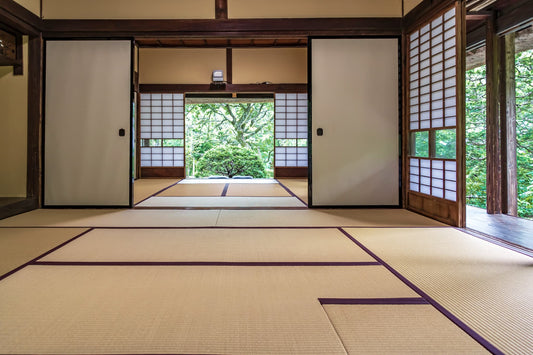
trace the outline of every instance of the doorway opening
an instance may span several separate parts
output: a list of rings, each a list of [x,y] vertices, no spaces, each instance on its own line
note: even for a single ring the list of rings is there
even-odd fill
[[[507,34],[498,39],[498,58],[487,57],[485,48],[471,51],[467,57],[466,88],[466,181],[467,227],[529,251],[533,250],[533,240],[530,236],[533,229],[533,123],[533,108],[531,104],[533,95],[533,29],[529,27],[521,31]],[[489,93],[498,98],[498,111],[491,116],[488,109],[490,105]],[[489,69],[490,59],[498,77],[497,84]]]
[[[186,157],[185,162],[187,178],[274,178],[274,96],[270,94],[187,94],[185,100],[185,139]]]
[[[485,46],[467,53],[466,82],[465,90],[466,94],[466,167],[466,205],[479,208],[486,210],[487,206],[486,175],[487,164],[486,159],[486,109],[487,105],[486,100],[486,81]]]

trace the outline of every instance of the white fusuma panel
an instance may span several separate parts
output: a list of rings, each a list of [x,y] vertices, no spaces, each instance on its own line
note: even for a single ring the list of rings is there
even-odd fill
[[[128,206],[130,202],[130,186],[131,182],[130,159],[131,136],[130,131],[131,115],[131,41],[46,41],[46,64],[45,91],[44,204],[48,206]],[[119,134],[122,129],[124,134]]]
[[[311,43],[312,85],[311,105],[312,109],[312,177],[311,181],[313,206],[399,206],[399,103],[398,88],[399,84],[398,39],[313,39]],[[323,135],[316,134],[318,129],[322,129]]]

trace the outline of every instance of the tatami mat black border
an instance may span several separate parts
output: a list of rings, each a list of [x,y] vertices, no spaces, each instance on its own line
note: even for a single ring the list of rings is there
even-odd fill
[[[11,275],[32,264],[38,260],[44,257],[61,248],[75,240],[79,238],[92,231],[93,229],[94,228],[90,228],[70,239],[65,242],[62,243],[42,254],[33,259],[14,269],[0,276],[0,281],[1,281]]]
[[[431,305],[426,299],[422,298],[319,298],[320,305]]]
[[[142,200],[137,203],[135,203],[133,208],[134,208],[139,204],[153,197],[154,197],[170,188],[178,184],[182,179],[179,179],[179,180],[164,188],[158,191]]]
[[[309,205],[298,196],[294,193],[286,186],[277,179],[275,179],[281,187],[285,189],[291,196],[296,198],[306,206],[308,206]]]
[[[360,242],[358,241],[346,231],[342,228],[338,228],[343,234],[371,256],[403,282],[414,291],[417,293],[429,303],[476,341],[491,353],[499,355],[505,354],[497,348],[483,337],[463,322],[430,296],[405,277],[399,272],[374,253]]]
[[[448,229],[453,228],[448,226],[370,226],[343,226],[341,227],[332,225],[330,226],[254,226],[174,226],[93,226],[51,226],[41,225],[39,226],[0,226],[0,229],[71,229],[75,228],[80,229],[121,229],[125,230],[132,229],[151,229],[155,230],[168,229],[174,229],[178,230],[183,229],[336,229],[340,228],[353,229],[422,229]]]
[[[118,262],[110,261],[79,262],[69,261],[34,261],[29,265],[36,266],[235,266],[258,267],[269,267],[273,266],[280,267],[318,266],[321,267],[330,266],[334,267],[345,266],[381,266],[380,262],[367,261],[369,262],[281,262],[241,262],[191,261],[149,262],[127,261]]]

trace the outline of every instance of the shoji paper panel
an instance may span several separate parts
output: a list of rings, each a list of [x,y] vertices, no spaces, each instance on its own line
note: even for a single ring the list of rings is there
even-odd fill
[[[456,9],[453,8],[434,18],[409,34],[409,126],[410,130],[436,131],[441,129],[456,128],[457,122],[457,74]],[[434,158],[429,160],[423,159],[411,159],[410,168],[410,190],[440,198],[456,201],[457,182],[455,161]],[[420,172],[416,174],[412,172],[414,163],[419,164]]]
[[[304,93],[279,93],[275,95],[275,140],[276,144],[275,151],[275,167],[308,167],[308,150],[307,146],[308,130],[308,96]]]
[[[456,127],[456,92],[457,88],[456,67],[455,9],[452,9],[410,34],[409,53],[410,64],[409,68],[410,80],[409,94],[410,100],[410,130],[450,127]]]
[[[140,117],[140,132],[141,142],[147,142],[147,147],[141,143],[141,167],[184,167],[184,146],[165,146],[164,141],[177,140],[184,141],[184,94],[180,93],[143,93],[141,96],[140,108],[141,112]],[[148,142],[158,142],[158,147]]]

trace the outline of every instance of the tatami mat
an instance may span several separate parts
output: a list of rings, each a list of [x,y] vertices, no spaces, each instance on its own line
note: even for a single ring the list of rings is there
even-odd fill
[[[242,196],[259,197],[263,196],[270,197],[290,197],[291,195],[282,187],[278,184],[238,184],[234,183],[229,185],[226,196]]]
[[[134,189],[133,187],[134,195],[134,205],[149,197],[153,195],[167,187],[178,182],[178,179],[165,179],[152,178],[148,179],[138,179],[134,181]]]
[[[31,226],[89,227],[178,227],[201,226],[215,226],[219,214],[219,210],[210,210],[192,211],[182,210],[178,211],[166,210],[159,210],[111,209],[39,209],[9,218],[0,221],[0,227]]]
[[[222,226],[308,226],[312,227],[323,226],[358,226],[381,227],[445,226],[443,224],[415,213],[400,209],[305,209],[307,210],[283,211],[235,211],[227,210],[221,211],[220,217],[217,225]]]
[[[349,354],[490,354],[487,350],[443,315],[431,305],[324,305],[324,308]]]
[[[234,184],[232,183],[241,184],[277,184],[277,181],[274,179],[260,179],[262,178],[254,179],[219,179],[197,178],[188,178],[181,181],[180,180],[180,184]]]
[[[76,229],[72,228],[64,229],[25,228],[0,228],[0,276],[28,262],[59,245],[85,231],[87,229]]]
[[[299,179],[294,178],[290,179],[278,179],[278,181],[288,188],[293,193],[306,203],[308,203],[308,186],[307,179]]]
[[[224,183],[199,184],[187,183],[179,183],[173,186],[159,194],[156,196],[163,197],[202,196],[222,196],[225,185]]]
[[[533,283],[533,259],[529,257],[473,237],[452,228],[433,229],[348,229],[349,233],[458,318],[506,354],[533,354]]]
[[[416,295],[382,266],[336,267],[146,267],[29,266],[0,282],[0,341],[2,352],[8,353],[57,354],[137,353],[248,354],[345,354],[342,344],[317,298],[352,297],[416,297]]]
[[[409,211],[398,209],[359,209],[355,210],[339,209],[270,210],[150,210],[146,209],[130,210],[76,209],[40,209],[6,219],[0,221],[0,227],[30,226],[97,227],[184,227],[195,226],[260,227],[264,226],[271,227],[336,227],[341,226],[384,227],[414,227],[445,226],[438,222]]]
[[[298,207],[305,208],[306,206],[297,199],[293,197],[234,197],[225,196],[223,197],[153,197],[137,205],[137,207],[146,207],[189,208],[275,208],[293,208]]]
[[[167,229],[161,230],[129,229],[99,229],[92,231],[42,259],[40,261],[109,262],[147,262],[188,262],[203,262],[207,261],[216,262],[374,262],[375,260],[336,229]]]

